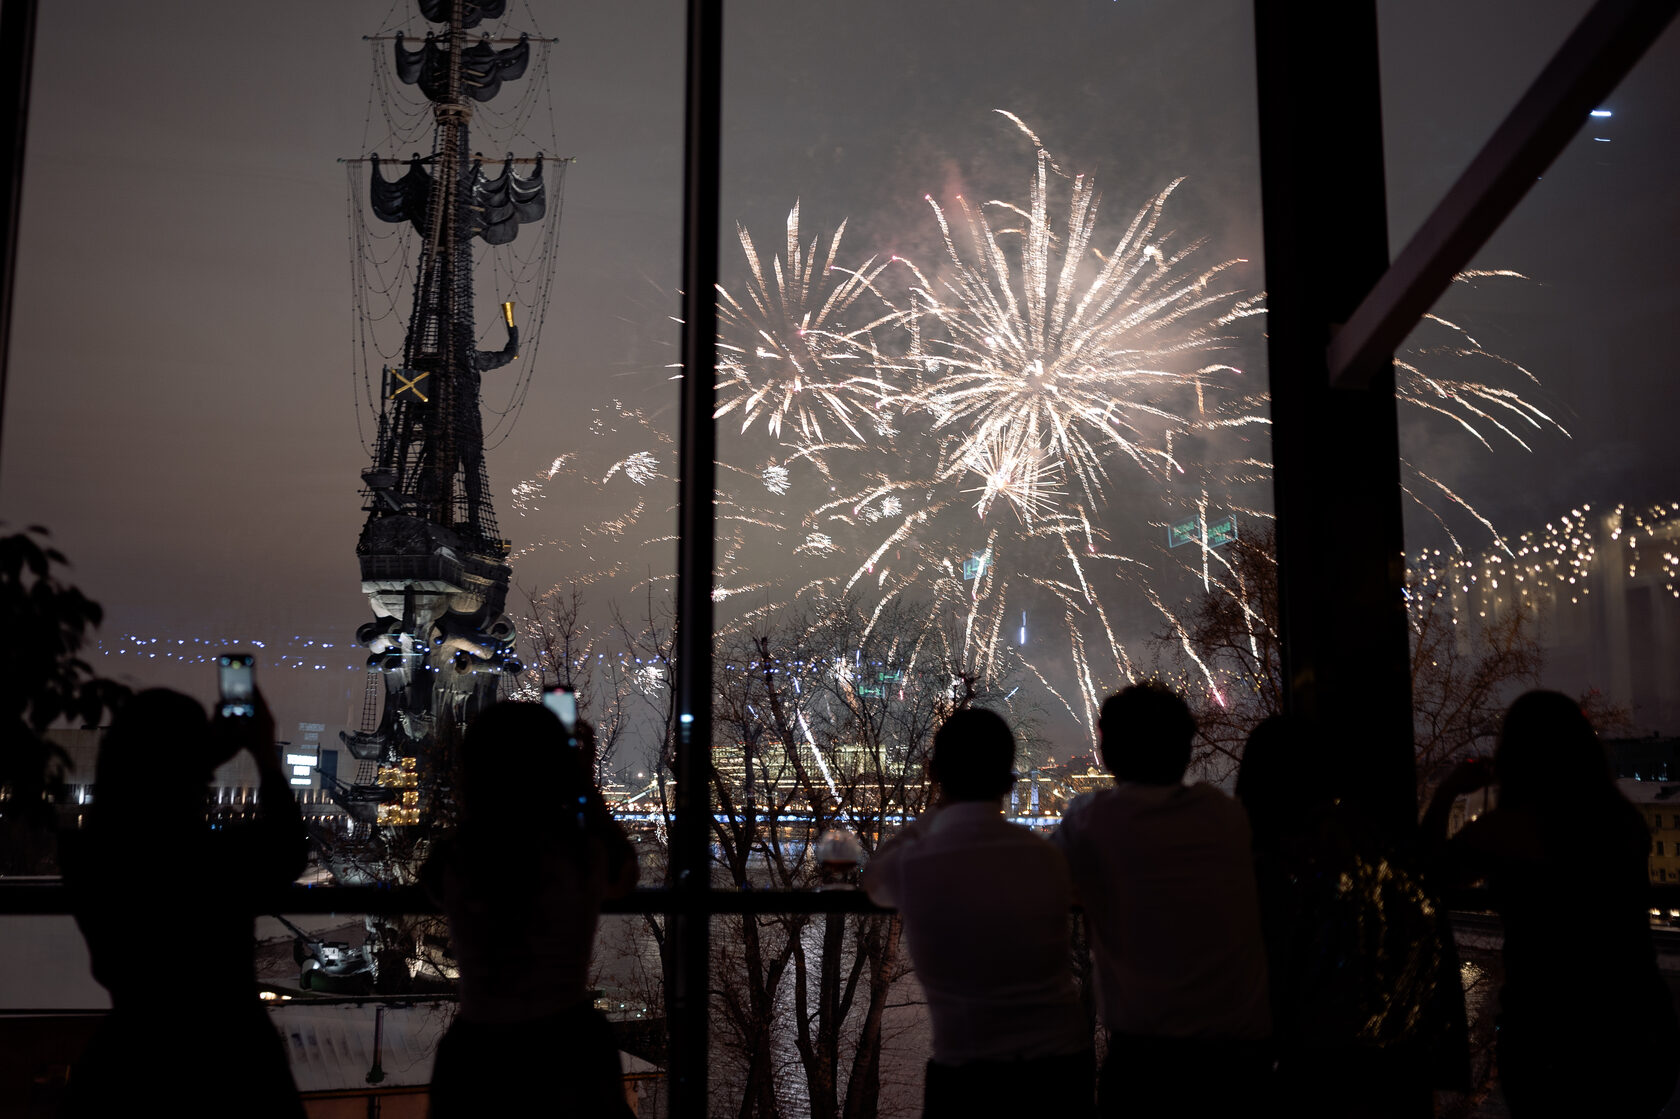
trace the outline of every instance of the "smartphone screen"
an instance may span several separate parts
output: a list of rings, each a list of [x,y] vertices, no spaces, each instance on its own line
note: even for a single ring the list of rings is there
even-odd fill
[[[218,657],[218,672],[220,699],[219,710],[222,717],[245,718],[255,717],[254,655],[246,653],[224,653]]]
[[[546,690],[544,694],[544,704],[558,717],[567,733],[574,733],[577,719],[576,693],[572,688],[557,687]]]

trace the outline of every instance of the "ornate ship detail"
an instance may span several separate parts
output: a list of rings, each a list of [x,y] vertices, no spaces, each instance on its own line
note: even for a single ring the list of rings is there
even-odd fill
[[[398,260],[413,296],[400,351],[391,351],[377,371],[362,357],[369,407],[376,414],[371,466],[362,474],[367,516],[357,546],[362,588],[375,614],[356,634],[369,651],[369,693],[362,729],[342,738],[360,764],[353,780],[336,788],[336,797],[373,841],[383,829],[418,823],[435,778],[443,774],[439,743],[500,694],[520,666],[514,654],[515,628],[506,614],[509,542],[499,535],[489,486],[480,395],[487,375],[523,357],[513,298],[500,303],[499,348],[483,348],[475,314],[474,257],[479,245],[508,246],[525,226],[550,217],[544,162],[563,171],[565,160],[509,154],[490,168],[469,146],[473,110],[525,76],[536,47],[545,60],[547,39],[490,37],[479,24],[501,18],[507,0],[419,0],[419,12],[433,25],[416,50],[406,33],[373,37],[396,44],[389,71],[375,63],[390,85],[417,86],[429,106],[432,151],[410,157],[402,174],[387,178],[392,159],[375,154],[351,162],[359,327],[365,352],[375,316],[368,292],[384,296],[385,319],[397,311],[394,280],[381,286],[368,274]],[[538,246],[540,281],[532,293],[539,316],[545,302],[558,206]],[[401,233],[406,248],[381,258],[366,246]],[[428,122],[417,116],[410,131],[392,128],[394,138],[420,135]],[[363,208],[356,179],[364,174],[368,194]]]

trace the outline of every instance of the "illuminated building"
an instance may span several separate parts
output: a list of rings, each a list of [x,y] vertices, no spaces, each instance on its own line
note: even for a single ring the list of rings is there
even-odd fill
[[[1639,809],[1650,833],[1651,841],[1648,863],[1650,883],[1661,885],[1680,883],[1680,783],[1670,783],[1622,779],[1617,782],[1618,790]]]
[[[1451,594],[1454,616],[1461,624],[1460,644],[1467,650],[1480,620],[1496,621],[1519,606],[1532,612],[1544,654],[1543,683],[1575,696],[1596,688],[1612,706],[1627,710],[1635,726],[1668,734],[1680,732],[1680,702],[1667,683],[1680,678],[1680,501],[1636,510],[1623,505],[1603,512],[1584,505],[1529,533],[1473,557],[1443,557],[1439,552],[1418,557],[1417,566]]]
[[[341,752],[335,748],[321,748],[314,742],[303,744],[282,741],[275,746],[306,821],[313,825],[340,828],[349,820],[347,814],[333,800],[332,791]],[[105,728],[66,728],[47,731],[44,738],[65,751],[70,763],[64,775],[68,797],[60,812],[68,826],[80,826],[84,807],[95,799],[98,749]],[[261,781],[254,760],[243,751],[216,769],[207,786],[206,813],[213,819],[237,818],[255,810]],[[166,755],[157,759],[156,780],[160,783],[177,779],[178,769],[173,758]],[[303,723],[300,735],[321,732],[323,724]]]

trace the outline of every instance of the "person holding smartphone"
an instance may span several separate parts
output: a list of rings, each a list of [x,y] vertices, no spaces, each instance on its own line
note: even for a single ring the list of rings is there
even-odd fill
[[[275,745],[274,721],[254,686],[248,694],[249,713],[207,719],[202,705],[188,696],[160,689],[138,693],[119,711],[99,747],[95,796],[83,828],[65,834],[60,848],[75,917],[87,943],[93,976],[110,992],[112,1009],[83,1055],[72,1066],[63,1115],[108,1117],[133,1111],[135,1086],[153,1083],[160,1070],[179,1067],[184,1050],[191,1053],[192,1075],[171,1080],[171,1108],[185,1115],[220,1113],[235,1099],[242,1115],[302,1117],[302,1110],[284,1049],[257,997],[253,955],[253,916],[271,895],[301,875],[308,855],[306,832]],[[213,828],[207,819],[206,786],[214,769],[242,750],[250,752],[261,778],[258,806],[253,816]],[[167,907],[157,903],[161,888],[169,887]]]
[[[486,1070],[541,1070],[542,1082],[562,1084],[569,1114],[628,1117],[616,1042],[606,1021],[588,998],[588,972],[602,900],[633,889],[638,875],[634,848],[607,810],[592,779],[593,736],[588,723],[576,719],[569,730],[546,704],[501,702],[479,713],[462,740],[459,826],[436,844],[422,871],[422,881],[448,917],[451,949],[460,971],[460,1007],[437,1051],[431,1088],[431,1116],[516,1114],[527,1106],[535,1078],[486,1074]],[[506,788],[508,774],[517,773],[526,796],[510,804]]]
[[[1518,698],[1506,714],[1492,763],[1472,758],[1457,765],[1440,783],[1419,829],[1447,886],[1484,880],[1503,926],[1503,982],[1498,996],[1497,1065],[1502,1093],[1512,1116],[1588,1115],[1610,1117],[1655,1116],[1680,1080],[1680,1021],[1657,963],[1647,915],[1649,834],[1641,814],[1619,792],[1600,741],[1578,702],[1558,692],[1532,691]],[[1453,800],[1496,784],[1497,806],[1479,814],[1449,839],[1447,832]]]

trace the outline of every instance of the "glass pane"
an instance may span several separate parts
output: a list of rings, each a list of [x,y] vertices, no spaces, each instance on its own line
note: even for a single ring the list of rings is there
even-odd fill
[[[745,1109],[750,1114],[841,1114],[850,1103],[864,1114],[919,1115],[930,1037],[926,1007],[919,987],[904,961],[896,917],[834,913],[830,914],[719,915],[712,919],[711,1111],[715,1114]]]
[[[1500,3],[1466,6],[1440,1],[1381,0],[1377,3],[1391,251],[1397,252],[1525,92],[1591,6],[1588,0],[1553,0],[1527,5]]]
[[[1461,755],[1493,753],[1503,710],[1518,693],[1539,686],[1577,697],[1598,726],[1625,796],[1638,807],[1652,838],[1647,876],[1657,886],[1675,882],[1660,823],[1673,823],[1661,797],[1680,727],[1680,458],[1668,420],[1677,305],[1668,235],[1675,161],[1670,138],[1680,121],[1680,32],[1671,27],[1581,125],[1581,130],[1406,342],[1399,357],[1402,469],[1406,482],[1420,793],[1428,793]],[[1475,9],[1393,4],[1382,6],[1390,203],[1396,230],[1409,234],[1584,12],[1585,4],[1564,0],[1540,5],[1493,4]],[[1478,1094],[1497,1100],[1491,1050],[1494,1011],[1507,978],[1497,957],[1499,921],[1460,919]],[[1461,801],[1455,822],[1465,822],[1498,801],[1484,792]],[[1575,891],[1560,877],[1559,898]]]
[[[621,749],[606,650],[590,643],[652,590],[660,615],[671,572],[675,320],[679,263],[683,5],[669,2],[629,19],[520,1],[463,35],[489,34],[501,89],[474,78],[472,97],[447,89],[447,47],[411,1],[339,5],[330,20],[156,23],[117,3],[90,23],[45,12],[39,30],[5,445],[3,515],[7,525],[42,524],[75,566],[61,573],[105,609],[82,654],[95,672],[137,688],[166,686],[208,702],[217,695],[216,653],[231,647],[255,654],[255,678],[274,713],[283,764],[316,836],[322,874],[337,879],[402,879],[414,828],[447,821],[449,729],[498,694],[535,697],[539,684],[573,683],[585,718],[604,721],[601,776],[648,769],[638,747]],[[469,219],[447,236],[427,185],[450,158],[475,185],[456,200]],[[218,814],[255,800],[256,769],[243,757],[217,771],[210,797]],[[74,805],[92,794],[95,740],[76,741],[61,797]],[[107,174],[115,185],[64,221],[64,202]],[[96,69],[108,88],[148,91],[115,102],[78,77]],[[455,96],[465,109],[433,112]]]
[[[339,914],[257,918],[252,1000],[261,1003],[286,1052],[292,1076],[310,1112],[332,1107],[422,1115],[437,1047],[456,1014],[456,966],[452,945],[435,918]],[[0,995],[0,1031],[6,1039],[8,1092],[30,1093],[28,1114],[54,1115],[70,1078],[91,1068],[88,1046],[106,1025],[111,1002],[93,977],[73,918],[56,916],[0,918],[0,938],[16,973]],[[604,1016],[618,1050],[624,1092],[640,1117],[664,1115],[664,1021],[660,1011],[658,954],[643,917],[604,917],[589,987],[594,1007]],[[374,973],[381,967],[401,969],[411,979],[402,995],[375,994]],[[381,926],[414,932],[407,951],[380,952],[374,929]],[[128,1010],[160,1025],[170,1020],[162,1009],[144,1006]]]
[[[308,882],[413,883],[430,846],[458,817],[460,724],[497,695],[534,699],[545,684],[575,687],[580,715],[598,727],[595,775],[612,804],[646,810],[665,677],[633,658],[669,629],[681,186],[684,5],[673,0],[622,13],[519,0],[464,35],[472,97],[447,88],[449,40],[412,0],[360,0],[289,21],[241,11],[213,21],[147,20],[123,3],[40,17],[0,503],[6,531],[41,523],[75,567],[57,571],[104,608],[81,653],[95,673],[135,688],[168,687],[214,703],[221,650],[253,652],[256,682],[274,713],[283,785],[297,796],[312,841]],[[416,1004],[385,1023],[407,1057],[386,1056],[387,1087],[425,1085],[435,1034],[453,1008],[440,919],[349,918],[342,928],[299,917],[293,923],[320,936],[321,987],[303,981],[291,936],[266,919],[260,973],[292,996],[273,1000],[276,1016],[321,1015],[320,995],[384,993]],[[55,728],[58,820],[44,820],[27,852],[8,843],[0,873],[57,871],[52,825],[83,826],[98,809],[98,729]],[[39,952],[67,965],[31,970],[30,1008],[101,1005],[70,919],[54,918],[52,942],[30,933]],[[204,825],[232,830],[254,809],[263,780],[252,754],[238,754],[209,778]],[[612,976],[600,983],[608,1017],[636,1024],[639,1092],[658,1100],[663,1025]],[[555,789],[489,745],[494,811],[553,818]],[[158,726],[140,796],[204,777],[176,726]],[[371,1002],[334,1027],[357,1055],[370,1044]],[[168,889],[225,888],[161,857],[156,872]],[[443,206],[427,185],[453,182],[458,204]]]
[[[1007,709],[1027,743],[1022,766],[1062,766],[1090,755],[1099,701],[1134,676],[1171,672],[1205,705],[1228,690],[1215,668],[1182,656],[1181,628],[1201,597],[1231,588],[1231,542],[1265,532],[1270,506],[1251,18],[1239,3],[1196,10],[1072,4],[1034,11],[1029,31],[1007,6],[863,4],[840,8],[751,4],[731,7],[726,50],[718,433],[720,449],[717,625],[723,662],[760,679],[737,686],[743,719],[717,748],[748,751],[774,691],[788,710],[787,740],[812,750],[820,800],[840,796],[815,764],[824,750],[891,746],[913,764],[925,742],[881,729],[916,673],[943,678],[927,714],[905,719],[925,733],[951,705],[968,700]],[[764,677],[765,650],[785,676]]]
[[[1189,13],[1124,5],[1040,6],[1026,27],[1013,6],[861,4],[842,7],[732,4],[726,26],[719,331],[714,882],[738,889],[843,887],[850,864],[931,803],[923,771],[933,732],[956,706],[972,703],[1005,711],[1021,741],[1015,817],[1049,823],[1090,772],[1096,704],[1131,677],[1165,669],[1210,704],[1217,669],[1181,658],[1179,629],[1204,594],[1230,594],[1232,539],[1264,534],[1270,511],[1251,20],[1236,3]],[[929,1027],[884,918],[835,915],[714,918],[713,1088],[720,1105],[819,1113],[836,1100],[878,1092],[883,1115],[918,1109]],[[799,1020],[799,997],[830,1029]],[[803,1049],[801,1029],[832,1048]]]
[[[1680,35],[1671,28],[1595,114],[1409,339],[1401,352],[1402,454],[1409,493],[1407,538],[1439,620],[1455,631],[1429,667],[1461,673],[1491,663],[1503,688],[1491,689],[1483,706],[1494,712],[1511,689],[1537,683],[1590,699],[1607,735],[1627,738],[1680,733],[1680,599],[1677,595],[1680,453],[1667,431],[1666,411],[1649,405],[1670,396],[1665,371],[1676,339],[1671,260],[1650,229],[1664,218],[1673,159],[1665,139],[1675,121],[1673,62],[1680,54]],[[1493,728],[1482,711],[1445,751],[1486,747]],[[1410,120],[1411,105],[1391,104],[1388,119]],[[1506,649],[1498,658],[1484,644],[1492,636]]]

